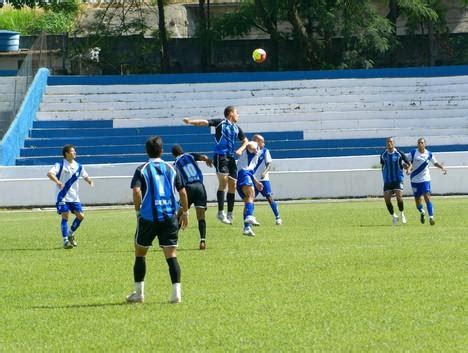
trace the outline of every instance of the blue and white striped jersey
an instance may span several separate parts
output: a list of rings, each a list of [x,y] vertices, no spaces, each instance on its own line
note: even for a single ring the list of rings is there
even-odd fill
[[[140,216],[144,219],[150,221],[163,221],[168,217],[174,216],[177,212],[179,205],[176,195],[176,190],[180,190],[184,187],[181,182],[180,178],[173,166],[157,157],[156,159],[151,159],[146,163],[138,167],[135,172],[131,182],[131,188],[140,187],[142,194],[142,202],[140,210]]]
[[[79,193],[79,177],[85,178],[88,177],[88,174],[84,167],[74,160],[70,164],[65,158],[61,162],[55,163],[53,167],[48,171],[56,175],[57,179],[65,186],[61,191],[58,187],[55,187],[56,195],[56,202],[80,202]]]
[[[258,152],[255,154],[250,152],[246,149],[245,149],[239,158],[237,162],[237,166],[238,170],[242,169],[252,171],[252,175],[255,170],[258,164],[259,156],[260,153]]]
[[[203,175],[197,163],[198,160],[200,160],[200,154],[194,153],[185,153],[178,156],[175,160],[174,165],[176,168],[178,174],[180,175],[181,181],[184,186],[189,184],[196,183],[203,183]]]
[[[215,126],[215,143],[216,143],[214,151],[215,154],[222,155],[234,156],[236,149],[236,140],[241,141],[245,139],[245,135],[240,127],[226,119],[208,119],[208,126]]]
[[[413,166],[411,174],[411,182],[419,183],[431,180],[429,169],[429,161],[433,164],[438,162],[437,161],[432,153],[426,149],[422,153],[417,149],[411,150],[410,156]]]
[[[409,160],[404,153],[397,149],[394,149],[394,151],[390,153],[387,149],[382,153],[380,157],[380,161],[382,168],[382,174],[384,182],[385,183],[403,182],[404,177],[403,168],[403,163],[410,164]]]
[[[255,176],[258,180],[262,180],[264,181],[269,180],[269,173],[266,174],[264,178],[261,178],[261,174],[263,173],[266,168],[268,164],[272,163],[272,158],[269,150],[268,149],[264,147],[263,149],[259,150],[258,154],[259,154],[257,165],[255,169]]]

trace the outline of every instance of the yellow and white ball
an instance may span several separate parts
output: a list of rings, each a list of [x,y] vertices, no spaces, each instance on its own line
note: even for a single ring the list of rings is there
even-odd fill
[[[260,48],[256,48],[252,53],[252,57],[255,63],[262,63],[266,60],[267,56],[267,54],[265,50]]]

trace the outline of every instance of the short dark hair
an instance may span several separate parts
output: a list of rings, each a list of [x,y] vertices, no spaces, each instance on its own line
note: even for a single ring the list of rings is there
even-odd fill
[[[183,154],[184,152],[182,148],[179,144],[174,144],[176,145],[173,145],[172,149],[172,153],[174,157],[176,157]]]
[[[161,137],[157,136],[152,136],[154,137],[150,137],[146,142],[146,146],[145,144],[147,155],[151,158],[158,158],[161,156],[163,149],[163,142]]]
[[[227,106],[224,110],[224,117],[228,118],[226,117],[228,117],[230,113],[234,112],[235,109],[237,109],[233,106]]]
[[[62,153],[63,157],[66,158],[66,153],[70,152],[70,151],[72,148],[75,149],[75,146],[71,144],[67,144],[63,146]]]

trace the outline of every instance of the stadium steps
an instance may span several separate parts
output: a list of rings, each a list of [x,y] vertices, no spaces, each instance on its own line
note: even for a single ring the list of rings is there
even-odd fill
[[[36,121],[27,140],[17,160],[17,165],[47,165],[53,163],[61,158],[61,149],[64,144],[71,143],[76,146],[79,159],[82,163],[89,164],[124,163],[142,162],[147,159],[144,149],[144,143],[150,136],[157,135],[162,137],[166,146],[166,150],[170,150],[171,145],[177,143],[182,144],[185,151],[212,154],[214,138],[209,128],[186,126],[174,126],[139,128],[112,128],[113,122],[109,120],[88,121]],[[338,139],[304,139],[303,131],[262,132],[262,134],[268,143],[268,147],[276,158],[303,158],[349,156],[372,155],[380,154],[383,150],[384,140],[380,138]],[[467,144],[431,146],[433,152],[468,150],[468,140]],[[168,160],[173,160],[171,153],[165,153],[163,157]],[[253,133],[247,133],[248,138],[252,137]],[[407,150],[414,147],[407,145]]]

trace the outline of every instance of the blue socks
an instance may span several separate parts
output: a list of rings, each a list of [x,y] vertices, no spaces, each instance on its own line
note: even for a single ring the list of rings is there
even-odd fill
[[[431,201],[429,201],[426,205],[428,212],[429,216],[432,217],[433,217],[433,206]]]
[[[427,210],[430,217],[433,217],[433,205],[431,201],[430,201],[426,203]],[[424,212],[422,203],[416,206],[419,212],[422,213]]]
[[[278,209],[277,204],[274,200],[270,205],[272,209],[276,219],[280,218],[279,212]]]
[[[68,225],[68,220],[62,218],[61,221],[61,229],[63,239],[68,238],[69,234]],[[82,221],[76,218],[75,218],[70,228],[71,232],[75,232],[78,228],[80,225]]]
[[[71,231],[75,232],[78,227],[80,226],[81,222],[82,221],[77,218],[75,218],[73,222],[71,227]]]
[[[246,204],[245,202],[244,213],[244,221],[248,216],[252,216],[254,212],[254,203],[252,202],[247,202]],[[250,224],[244,223],[244,227],[248,227],[249,225]]]
[[[61,219],[61,225],[62,237],[65,238],[63,239],[68,238],[68,223],[67,219]]]
[[[421,204],[419,204],[416,206],[419,212],[422,213],[424,212],[423,207],[423,205]]]

